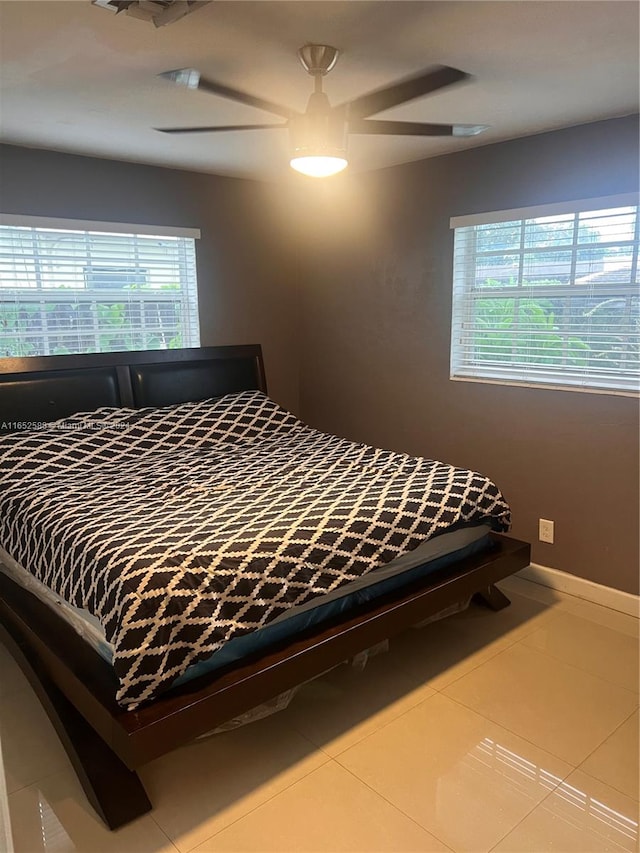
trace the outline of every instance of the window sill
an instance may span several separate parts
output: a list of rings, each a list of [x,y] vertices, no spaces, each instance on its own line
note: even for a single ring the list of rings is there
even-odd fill
[[[456,376],[450,375],[450,380],[457,382],[465,382],[527,388],[545,390],[564,391],[636,398],[640,398],[640,391],[636,390],[632,390],[601,388],[568,384],[554,384],[539,382],[530,382],[507,379],[501,379],[483,377],[467,376]]]

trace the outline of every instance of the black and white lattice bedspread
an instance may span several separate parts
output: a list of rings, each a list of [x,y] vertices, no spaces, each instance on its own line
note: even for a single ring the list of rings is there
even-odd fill
[[[0,543],[14,559],[69,602],[96,615],[115,650],[114,665],[120,684],[117,700],[129,709],[157,694],[195,662],[208,657],[228,639],[264,625],[287,609],[326,593],[386,563],[457,522],[486,516],[497,530],[509,529],[509,509],[496,485],[480,474],[437,462],[354,443],[310,429],[259,392],[246,392],[204,402],[140,411],[105,409],[39,430],[0,437]]]

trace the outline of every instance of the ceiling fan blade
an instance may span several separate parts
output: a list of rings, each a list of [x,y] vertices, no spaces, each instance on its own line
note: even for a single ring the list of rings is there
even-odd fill
[[[360,119],[349,119],[348,124],[348,132],[359,134],[426,136],[446,136],[469,137],[477,135],[488,129],[486,125],[453,125],[395,121]]]
[[[263,129],[278,128],[287,128],[287,122],[279,124],[259,124],[198,127],[154,128],[155,130],[169,134],[189,134],[227,131],[239,131]]]
[[[178,85],[193,89],[199,89],[223,97],[243,103],[288,119],[292,115],[297,111],[288,108],[266,99],[255,96],[203,77],[196,69],[185,68],[164,72],[158,75]]]
[[[405,78],[393,84],[373,91],[357,98],[345,105],[348,109],[349,118],[363,118],[409,101],[470,78],[468,73],[446,66],[437,66],[417,75]]]

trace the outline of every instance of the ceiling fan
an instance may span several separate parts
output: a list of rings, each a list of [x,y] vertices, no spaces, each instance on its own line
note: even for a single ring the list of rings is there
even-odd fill
[[[470,74],[448,66],[437,66],[370,92],[344,104],[332,107],[322,87],[322,78],[335,66],[339,53],[336,48],[326,45],[307,44],[297,52],[304,69],[314,78],[314,90],[303,113],[203,77],[196,69],[186,68],[164,72],[158,75],[178,85],[207,92],[249,105],[281,117],[286,121],[279,123],[198,127],[155,128],[163,133],[180,134],[282,128],[289,128],[292,151],[291,167],[303,173],[315,177],[324,177],[339,172],[347,166],[346,133],[388,135],[473,137],[487,129],[486,125],[436,124],[368,119],[372,115],[468,79]]]

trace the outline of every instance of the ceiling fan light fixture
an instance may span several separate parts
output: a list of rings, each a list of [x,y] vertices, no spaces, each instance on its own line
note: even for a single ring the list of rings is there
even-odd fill
[[[317,178],[328,177],[337,174],[345,169],[348,164],[346,157],[333,155],[321,154],[314,155],[310,154],[301,155],[296,154],[290,159],[290,164],[293,169],[307,176]]]
[[[325,93],[318,91],[312,94],[305,114],[293,117],[289,120],[291,151],[290,165],[294,170],[311,177],[328,177],[344,170],[347,166],[346,123],[343,111],[332,109]]]

